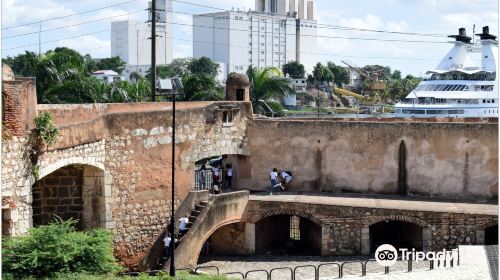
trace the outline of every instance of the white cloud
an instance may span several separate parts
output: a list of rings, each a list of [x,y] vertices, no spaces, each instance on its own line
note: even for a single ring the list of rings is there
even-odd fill
[[[193,24],[192,17],[191,15],[179,14],[174,14],[173,17],[173,22],[178,23],[180,24],[178,24],[172,25],[176,27],[177,27],[179,31],[183,34],[188,36],[192,36],[193,27],[192,24]]]
[[[174,43],[173,58],[179,58],[192,57],[192,45],[191,43],[183,44],[178,43]]]
[[[91,53],[93,57],[110,57],[110,44],[111,46],[110,40],[102,40],[96,37],[91,35],[87,35],[82,37],[70,39],[61,40],[56,44],[60,47],[64,46],[65,47],[71,48],[76,50],[83,54]]]

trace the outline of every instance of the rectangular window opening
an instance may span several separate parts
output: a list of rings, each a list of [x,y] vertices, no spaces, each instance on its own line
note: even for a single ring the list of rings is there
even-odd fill
[[[296,216],[291,216],[290,219],[290,239],[295,240],[300,240],[300,217]]]

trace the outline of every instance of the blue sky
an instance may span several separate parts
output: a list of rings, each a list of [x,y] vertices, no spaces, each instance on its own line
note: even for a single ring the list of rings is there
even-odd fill
[[[420,75],[428,69],[434,68],[451,46],[450,44],[367,41],[326,37],[348,37],[390,39],[421,41],[449,41],[444,34],[454,34],[460,26],[467,28],[468,35],[472,35],[472,25],[476,24],[476,31],[480,31],[483,25],[489,25],[491,33],[498,34],[498,0],[360,0],[316,0],[316,16],[319,24],[404,32],[415,32],[443,34],[443,37],[428,37],[409,35],[400,35],[355,31],[349,31],[327,28],[318,29],[318,35],[327,36],[318,38],[318,60],[322,62],[331,61],[338,63],[342,60],[348,60],[356,65],[377,64],[389,66],[393,69],[399,69],[405,74]],[[71,17],[42,23],[42,30],[57,28],[62,26],[75,25],[71,27],[42,32],[41,42],[51,42],[42,44],[42,52],[60,46],[75,48],[82,53],[89,53],[94,57],[108,57],[110,53],[110,22],[115,20],[132,19],[143,21],[147,20],[147,0],[113,0],[109,1],[89,0],[70,1],[58,0],[2,0],[2,56],[21,54],[25,50],[38,51],[38,36],[39,24],[28,25],[17,28],[3,29],[13,26],[94,9],[130,1],[130,3]],[[209,12],[218,10],[173,1],[174,22],[188,25],[174,25],[174,57],[192,57],[192,27],[192,18],[188,14]],[[248,10],[254,8],[255,0],[184,0],[183,2],[199,3],[208,6],[226,9],[237,8]],[[34,34],[11,38],[4,38],[30,32]],[[86,24],[79,23],[113,17],[113,18]],[[34,45],[29,47],[15,48],[26,45]],[[87,34],[82,37],[68,38]]]

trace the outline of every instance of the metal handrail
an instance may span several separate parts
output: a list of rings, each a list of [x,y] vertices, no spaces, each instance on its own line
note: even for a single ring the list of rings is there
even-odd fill
[[[190,272],[188,273],[192,273],[196,272],[192,269],[194,268],[189,268],[190,267],[186,268],[176,268],[176,271],[184,271],[186,270]]]
[[[338,263],[322,263],[324,264],[319,264],[317,270],[318,280],[320,276],[320,268],[323,266],[332,265],[336,265],[337,267],[339,272],[338,277],[339,278],[341,278],[342,277],[341,272],[341,265]]]
[[[361,264],[362,270],[362,274],[365,268],[364,265],[362,261],[349,261],[347,262],[343,262],[341,266],[340,267],[340,273],[341,277],[340,277],[341,279],[344,275],[343,271],[344,265],[353,263],[357,263]]]
[[[241,275],[242,279],[245,279],[245,275],[243,273],[239,272],[227,272],[222,275],[226,275],[226,276],[234,274]]]
[[[255,272],[265,272],[266,274],[266,279],[270,279],[270,276],[268,271],[266,270],[249,270],[251,271],[247,271],[245,274],[245,279],[249,278],[248,277],[248,274]]]
[[[296,278],[296,270],[300,268],[305,268],[310,267],[314,268],[314,270],[315,278],[313,279],[317,280],[318,278],[318,273],[316,267],[317,266],[311,265],[303,265],[299,266],[296,266],[293,270],[293,279],[295,280]]]
[[[211,268],[215,268],[217,272],[217,275],[221,274],[220,273],[219,268],[216,266],[199,266],[195,268],[194,273],[197,273],[199,269]]]
[[[269,279],[271,280],[272,278],[272,272],[276,270],[289,270],[290,272],[291,280],[294,280],[294,273],[292,269],[293,268],[287,267],[277,267],[279,268],[274,268],[270,270],[269,275]]]
[[[368,272],[367,271],[367,263],[370,262],[378,262],[374,259],[369,259],[365,261],[364,260],[362,271],[362,276],[366,276]]]

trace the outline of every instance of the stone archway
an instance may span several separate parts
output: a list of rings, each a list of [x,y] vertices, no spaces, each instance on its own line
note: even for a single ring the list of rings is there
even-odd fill
[[[254,224],[254,229],[253,233],[254,239],[254,249],[255,253],[265,253],[278,250],[277,253],[280,251],[304,251],[300,247],[310,248],[308,254],[315,255],[329,255],[329,227],[321,220],[312,214],[302,211],[294,209],[286,209],[279,208],[263,212],[248,218],[248,222]],[[282,228],[280,232],[273,230],[269,231],[270,228]],[[269,238],[270,233],[274,238]],[[272,240],[266,243],[265,240]]]
[[[361,229],[361,247],[363,255],[368,255],[373,249],[375,240],[374,239],[375,235],[385,235],[386,237],[390,235],[398,235],[401,240],[399,240],[397,245],[406,246],[412,246],[424,251],[430,251],[432,244],[432,231],[430,225],[426,222],[420,219],[411,216],[395,215],[389,216],[375,216],[368,218]],[[384,236],[382,238],[378,238],[378,242],[384,241]],[[410,239],[419,239],[414,242]]]
[[[40,178],[32,185],[32,196],[33,226],[44,225],[52,221],[56,215],[64,220],[71,218],[77,220],[77,228],[82,230],[91,228],[100,227],[112,228],[113,226],[110,203],[111,193],[111,175],[103,169],[101,165],[96,166],[83,163],[73,163],[62,166],[61,165],[69,160],[63,160],[44,167],[40,170]]]

